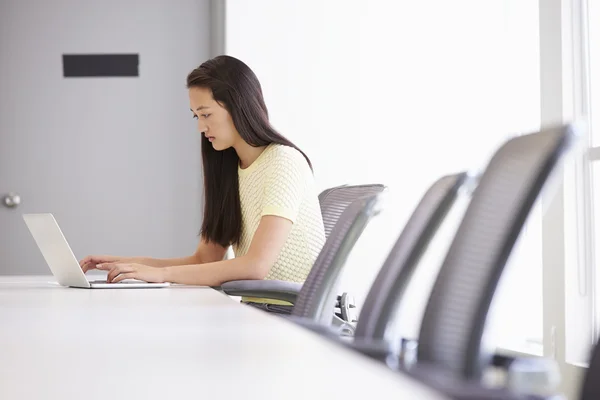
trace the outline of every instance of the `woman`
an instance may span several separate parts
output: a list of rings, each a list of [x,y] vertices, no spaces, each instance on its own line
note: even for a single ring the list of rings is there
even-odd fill
[[[204,63],[190,73],[186,79],[192,116],[198,120],[198,130],[203,136],[202,141],[205,193],[205,209],[199,244],[193,255],[172,259],[157,259],[141,257],[89,256],[79,262],[84,272],[97,268],[108,272],[107,281],[116,283],[125,279],[136,279],[151,282],[169,282],[183,284],[217,286],[227,281],[247,279],[274,279],[301,282],[305,280],[325,241],[324,228],[310,161],[296,146],[273,129],[269,122],[260,84],[252,70],[240,60],[229,56],[219,56]],[[236,257],[229,260],[223,260],[227,249],[232,244]]]

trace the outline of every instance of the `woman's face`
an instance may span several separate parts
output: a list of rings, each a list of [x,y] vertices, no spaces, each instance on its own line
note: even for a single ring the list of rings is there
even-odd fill
[[[191,87],[189,91],[190,108],[195,118],[198,122],[198,131],[202,134],[212,143],[214,149],[218,151],[222,151],[234,146],[238,141],[242,140],[234,125],[232,118],[228,111],[212,98],[212,90],[205,88]]]

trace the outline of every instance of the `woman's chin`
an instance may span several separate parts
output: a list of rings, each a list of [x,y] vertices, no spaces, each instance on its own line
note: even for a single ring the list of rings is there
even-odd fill
[[[221,145],[217,142],[214,141],[210,144],[212,144],[214,150],[218,151],[222,151],[227,149],[228,147]]]

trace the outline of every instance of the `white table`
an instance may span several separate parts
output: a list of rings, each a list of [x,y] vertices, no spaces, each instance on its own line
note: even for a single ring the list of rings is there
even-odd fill
[[[64,288],[52,283],[52,277],[0,277],[0,399],[196,399],[219,398],[248,399],[373,399],[380,398],[432,400],[441,398],[417,382],[388,370],[376,362],[335,345],[278,317],[240,304],[210,288],[177,286],[165,289],[86,289]]]

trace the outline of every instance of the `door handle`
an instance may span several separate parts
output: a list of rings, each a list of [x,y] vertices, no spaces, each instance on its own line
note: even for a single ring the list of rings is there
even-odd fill
[[[10,208],[14,208],[18,206],[20,204],[21,200],[19,194],[11,192],[3,197],[2,202],[2,204],[6,207]]]

